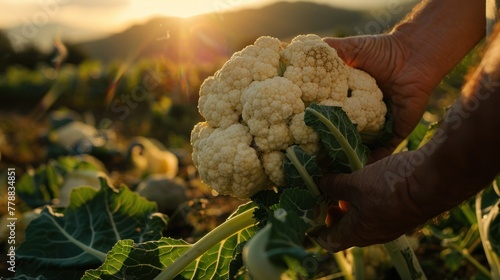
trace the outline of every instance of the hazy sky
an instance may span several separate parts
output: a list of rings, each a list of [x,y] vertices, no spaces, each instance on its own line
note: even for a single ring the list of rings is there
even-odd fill
[[[108,32],[119,31],[132,22],[142,21],[154,15],[164,15],[184,17],[229,9],[234,9],[252,6],[257,6],[278,1],[276,0],[0,0],[0,28],[32,24],[40,26],[50,23],[59,23],[78,28]],[[371,7],[387,5],[394,2],[403,3],[411,0],[312,0],[316,2],[328,3],[335,6],[353,9],[366,9]]]

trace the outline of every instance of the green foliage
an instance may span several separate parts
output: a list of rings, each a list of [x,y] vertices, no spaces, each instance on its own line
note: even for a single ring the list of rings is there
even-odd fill
[[[167,246],[168,253],[162,255],[163,260],[169,265],[154,279],[173,279],[179,274],[182,278],[197,279],[224,279],[228,277],[230,267],[232,267],[232,271],[238,270],[237,266],[233,266],[237,262],[239,251],[234,251],[242,245],[238,245],[248,240],[255,234],[256,228],[254,224],[253,214],[254,206],[248,209],[252,203],[241,206],[228,220],[217,227],[194,244],[188,244],[180,240],[174,240],[175,245]]]
[[[30,170],[23,175],[16,186],[17,194],[26,204],[32,208],[36,208],[45,205],[53,203],[54,199],[59,198],[60,190],[64,182],[64,176],[69,173],[76,170],[89,170],[98,171],[99,167],[90,162],[77,157],[62,157],[56,160],[51,160],[45,165],[39,167],[35,170]]]
[[[497,176],[490,187],[482,191],[476,198],[476,210],[478,218],[478,226],[486,256],[489,264],[492,278],[496,278],[500,277],[500,219],[500,196],[498,190],[498,183],[500,176]]]
[[[152,241],[136,244],[131,240],[123,240],[118,242],[108,254],[106,260],[102,266],[97,269],[87,271],[82,279],[88,280],[95,279],[129,279],[148,280],[152,279],[159,274],[162,270],[170,265],[191,248],[193,245],[181,240],[164,237],[156,241]],[[193,262],[179,275],[178,279],[223,279],[227,277],[229,272],[227,269],[233,258],[233,252],[240,242],[249,238],[254,232],[252,228],[247,228],[232,235],[209,249]]]
[[[427,122],[421,121],[417,125],[416,127],[408,137],[406,141],[407,141],[407,144],[408,150],[416,150],[420,145],[421,147],[421,143],[425,136],[428,132],[429,128],[429,124]]]
[[[127,137],[141,135],[166,140],[169,147],[187,148],[189,141],[191,128],[202,119],[197,110],[198,91],[202,81],[216,70],[216,64],[210,67],[198,65],[180,65],[176,62],[167,60],[144,59],[130,64],[116,62],[105,65],[96,60],[86,60],[76,65],[67,63],[62,64],[59,68],[46,64],[37,65],[34,70],[18,65],[8,66],[0,77],[0,110],[10,111],[14,110],[25,113],[36,113],[41,116],[54,108],[70,108],[79,112],[91,111],[98,122],[98,129],[106,129],[99,120],[104,120],[114,127],[128,127],[121,132]]]
[[[305,235],[310,228],[317,225],[315,218],[314,210],[316,206],[316,200],[309,191],[302,189],[298,189],[294,188],[285,190],[280,198],[279,207],[279,211],[284,211],[283,217],[279,217],[273,216],[271,221],[272,225],[271,235],[267,245],[268,253],[271,259],[282,261],[284,256],[292,257],[298,260],[301,260],[309,255],[305,250],[303,246]]]
[[[260,228],[262,228],[269,222],[270,216],[272,218],[274,211],[278,210],[280,197],[284,188],[279,188],[277,191],[273,190],[264,190],[257,193],[250,198],[257,207],[254,212],[254,218],[260,222],[256,225]]]
[[[499,209],[500,205],[500,201],[495,204],[493,209],[490,213],[491,216],[491,220],[488,231],[488,240],[490,241],[492,248],[498,257],[500,257],[500,213]]]
[[[160,260],[160,255],[170,253],[162,248],[169,248],[176,246],[185,250],[189,247],[183,242],[165,238],[157,241],[151,241],[138,244],[134,243],[134,241],[129,239],[120,241],[116,243],[106,256],[106,260],[102,266],[97,269],[87,270],[82,278],[87,280],[92,279],[151,279],[155,277],[165,265]]]
[[[156,204],[148,201],[124,187],[118,190],[108,185],[105,180],[101,179],[102,188],[98,191],[91,188],[83,187],[75,189],[71,194],[70,204],[67,208],[60,211],[49,206],[45,207],[39,217],[31,222],[26,231],[26,241],[20,246],[16,252],[20,262],[17,272],[18,276],[24,274],[30,276],[44,275],[50,279],[77,279],[89,268],[98,267],[104,260],[108,251],[121,239],[130,239],[138,243],[155,240],[161,237],[161,232],[166,225],[166,217],[161,214],[156,214]]]
[[[233,253],[233,257],[229,265],[228,278],[229,279],[240,280],[244,280],[245,278],[246,272],[244,266],[243,258],[242,254],[244,246],[247,244],[247,241],[238,244],[235,248]]]
[[[302,217],[293,212],[287,212],[284,210],[279,210],[283,212],[283,217],[279,218],[274,217],[272,221],[271,233],[268,242],[267,240],[266,252],[269,259],[277,263],[284,262],[284,257],[288,256],[298,260],[299,261],[308,256],[307,252],[303,246],[303,242],[309,225]],[[289,267],[289,269],[294,269],[293,267]]]
[[[286,175],[285,178],[285,185],[289,187],[302,188],[307,188],[307,182],[304,181],[304,176],[308,176],[314,181],[320,178],[322,174],[317,162],[317,156],[306,153],[300,146],[293,146],[287,151],[285,161],[283,167]]]
[[[369,151],[367,147],[362,144],[361,137],[358,132],[356,127],[347,116],[341,107],[321,106],[316,104],[312,104],[305,110],[305,123],[315,129],[320,135],[321,141],[333,163],[331,171],[344,172],[350,172],[363,167],[367,160]]]
[[[396,152],[403,150],[416,150],[420,148],[429,142],[436,132],[439,126],[440,122],[436,122],[430,123],[424,120],[421,120],[407,138],[401,143]]]

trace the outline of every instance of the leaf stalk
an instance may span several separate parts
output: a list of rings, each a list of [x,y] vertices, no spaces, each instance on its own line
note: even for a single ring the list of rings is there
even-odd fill
[[[306,169],[300,162],[294,151],[294,146],[291,146],[286,149],[286,157],[290,159],[291,162],[299,173],[310,193],[315,197],[317,197],[321,195],[319,190],[317,186],[312,177],[311,177]]]
[[[255,207],[229,219],[211,231],[199,240],[188,250],[169,266],[162,271],[154,280],[170,280],[183,271],[191,262],[195,260],[212,247],[223,240],[228,238],[236,232],[242,230],[255,224],[255,220],[253,217],[253,213],[256,208]]]
[[[342,149],[346,154],[348,158],[350,167],[351,167],[351,171],[355,171],[363,168],[363,164],[352,147],[344,136],[335,125],[322,114],[316,110],[309,107],[305,109],[318,118],[330,131],[337,140]]]

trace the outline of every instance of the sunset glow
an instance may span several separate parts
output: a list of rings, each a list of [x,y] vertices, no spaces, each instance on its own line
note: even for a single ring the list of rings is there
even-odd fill
[[[217,12],[221,8],[215,5],[217,1],[203,1],[195,0],[173,1],[157,0],[145,1],[133,0],[124,14],[124,18],[141,18],[147,16],[155,15],[172,16],[184,18],[190,17],[206,13]]]
[[[251,7],[257,7],[276,2],[276,0],[157,0],[140,1],[136,0],[111,0],[107,1],[85,0],[74,0],[70,1],[56,0],[39,1],[35,0],[0,0],[1,9],[0,16],[0,28],[11,27],[24,24],[30,22],[43,20],[42,24],[51,23],[57,23],[79,28],[104,32],[114,32],[127,26],[132,22],[144,21],[154,16],[172,16],[184,18],[209,13],[214,13]],[[367,8],[386,5],[391,0],[314,0],[313,2],[321,3],[351,9]]]

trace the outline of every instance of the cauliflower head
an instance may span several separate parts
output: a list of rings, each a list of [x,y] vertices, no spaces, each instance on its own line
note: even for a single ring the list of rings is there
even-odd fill
[[[292,145],[299,145],[307,152],[314,154],[319,151],[319,137],[315,131],[304,123],[304,110],[309,103],[314,102],[324,105],[341,106],[360,132],[378,133],[384,125],[387,109],[382,99],[382,93],[373,78],[365,72],[346,66],[335,50],[328,45],[318,35],[300,35],[287,44],[275,38],[265,36],[257,39],[255,43],[234,54],[215,74],[204,81],[200,89],[198,109],[206,121],[196,125],[191,134],[191,143],[193,147],[193,162],[199,171],[201,179],[219,193],[232,195],[242,199],[247,198],[261,190],[284,185],[283,162],[286,148]]]

